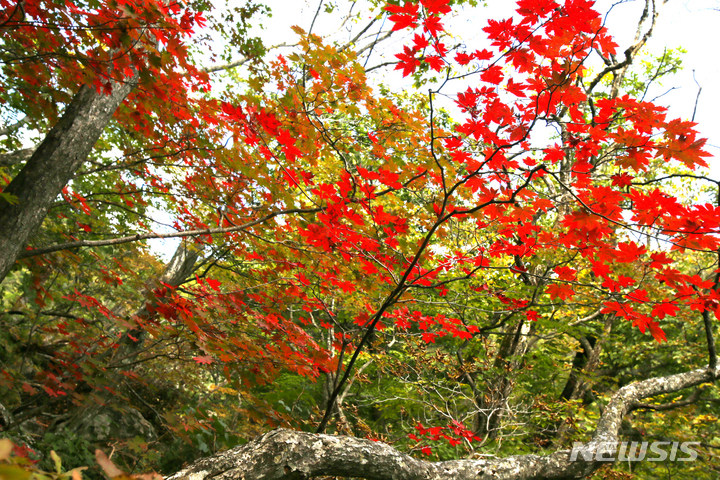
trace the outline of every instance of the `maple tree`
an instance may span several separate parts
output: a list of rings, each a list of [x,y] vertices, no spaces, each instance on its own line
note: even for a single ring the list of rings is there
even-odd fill
[[[250,3],[235,12],[243,19],[236,29],[222,30],[227,17],[203,3],[2,3],[3,66],[10,81],[3,85],[3,112],[24,117],[4,129],[3,188],[0,204],[2,339],[2,430],[22,441],[40,435],[57,450],[88,451],[90,443],[119,447],[124,464],[177,472],[186,460],[236,445],[271,426],[294,426],[317,434],[278,430],[240,448],[229,463],[207,458],[180,475],[212,476],[237,464],[248,478],[364,474],[374,478],[446,475],[503,478],[560,478],[589,476],[602,465],[597,461],[570,462],[562,446],[588,437],[576,424],[586,415],[597,429],[586,446],[593,451],[618,438],[623,419],[633,410],[668,410],[694,403],[676,399],[685,389],[714,381],[718,370],[713,333],[718,310],[719,206],[693,179],[719,185],[703,173],[708,155],[691,122],[670,118],[664,108],[643,99],[647,87],[631,69],[653,30],[658,12],[648,0],[634,42],[621,55],[590,0],[520,0],[514,18],[486,22],[486,47],[449,46],[445,25],[459,1],[413,0],[377,5],[376,16],[349,44],[334,44],[296,26],[297,44],[288,55],[267,55],[243,27],[263,7]],[[408,34],[394,64],[398,75],[431,87],[428,93],[399,93],[371,86],[354,44],[384,16],[390,23],[388,34]],[[661,367],[604,389],[594,376],[602,363],[626,369],[627,359],[612,357],[618,350],[647,356],[680,337],[694,346]],[[373,383],[409,400],[396,408],[401,427],[394,431],[367,425],[378,412],[352,401],[353,389]],[[512,422],[543,424],[527,435],[541,455],[434,463],[502,444]],[[208,21],[245,57],[216,67],[200,67],[188,48]],[[146,251],[144,239],[182,238],[166,266]],[[536,384],[574,354],[555,402]],[[360,439],[319,435],[328,430],[392,442],[420,458],[405,456],[406,470],[393,463],[397,450]],[[169,217],[170,233],[156,233],[153,218],[159,209]],[[672,72],[679,63],[671,54],[656,59],[657,71]],[[63,431],[91,441],[70,447],[58,434]],[[581,406],[598,404],[597,389],[608,397],[602,414]],[[124,433],[106,431],[122,417],[129,423]],[[242,87],[211,80],[218,71]],[[640,403],[644,398],[664,396],[668,404]],[[245,79],[231,69],[252,62]],[[319,440],[323,455],[308,453]],[[268,461],[281,451],[286,463]]]

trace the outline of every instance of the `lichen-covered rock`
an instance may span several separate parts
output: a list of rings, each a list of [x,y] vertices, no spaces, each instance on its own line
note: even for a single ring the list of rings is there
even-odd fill
[[[103,442],[113,439],[126,439],[140,437],[146,440],[157,440],[157,433],[154,428],[136,409],[129,407],[117,409],[106,406],[104,407],[96,406],[88,409],[65,422],[59,429],[69,433],[83,436],[91,442]]]

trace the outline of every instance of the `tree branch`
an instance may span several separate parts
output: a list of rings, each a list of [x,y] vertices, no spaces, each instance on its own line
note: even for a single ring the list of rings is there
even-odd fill
[[[653,32],[659,13],[655,0],[646,0],[646,4],[638,24],[634,43],[624,51],[625,59],[622,61],[608,66],[600,72],[590,84],[585,91],[589,94],[608,73],[615,72],[619,72],[615,76],[611,89],[610,98],[616,98],[618,90],[627,70],[634,60],[634,57],[647,42]],[[652,12],[649,29],[642,35],[642,28],[649,15],[651,5],[652,7]],[[663,4],[668,1],[664,0]]]
[[[697,80],[695,76],[695,71],[693,68],[693,78],[698,87],[698,92],[696,96],[695,102],[691,119],[694,122],[697,110],[698,102],[702,91],[702,87]]]
[[[201,71],[207,73],[213,73],[221,71],[229,70],[243,65],[256,57],[245,57],[239,60],[225,64],[202,68]],[[279,47],[288,46],[286,42],[274,45],[267,48],[266,51],[269,51]]]
[[[26,244],[42,223],[50,206],[86,160],[117,108],[137,85],[140,77],[136,70],[122,82],[111,82],[110,93],[99,92],[93,86],[83,85],[67,106],[61,118],[49,132],[20,171],[2,191],[18,197],[17,205],[0,201],[0,245],[4,246],[0,252],[0,282],[4,279],[23,252]]]
[[[10,153],[0,154],[0,167],[6,167],[22,163],[28,160],[33,154],[37,147],[32,147],[15,151]]]
[[[614,394],[599,420],[595,434],[589,442],[583,445],[583,451],[593,456],[576,455],[575,461],[571,461],[570,450],[560,450],[545,456],[530,454],[506,457],[430,462],[416,459],[382,443],[353,437],[306,433],[283,429],[278,429],[252,440],[247,444],[199,461],[188,468],[171,476],[167,480],[204,480],[214,478],[226,480],[302,480],[319,476],[355,477],[376,480],[438,480],[451,478],[461,480],[515,480],[584,478],[608,461],[597,461],[599,451],[606,455],[616,450],[619,432],[623,417],[634,408],[644,408],[637,402],[644,398],[677,391],[711,381],[712,374],[707,366],[689,372],[639,381],[623,387]]]
[[[29,121],[29,117],[26,116],[14,123],[5,127],[5,128],[0,129],[0,136],[6,136],[12,134],[18,130]]]
[[[312,213],[320,210],[318,209],[292,209],[272,213],[260,218],[241,225],[236,225],[231,227],[199,229],[168,233],[152,233],[140,234],[103,240],[82,240],[24,251],[17,257],[19,259],[51,253],[58,251],[81,247],[94,247],[120,244],[134,242],[149,239],[177,238],[193,236],[209,235],[238,232],[259,224],[277,216],[295,213]]]

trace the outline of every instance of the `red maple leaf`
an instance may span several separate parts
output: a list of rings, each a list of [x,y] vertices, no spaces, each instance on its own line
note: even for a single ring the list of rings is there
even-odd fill
[[[616,186],[624,187],[632,185],[632,180],[635,178],[626,172],[612,176],[612,184]]]
[[[420,51],[429,46],[429,41],[424,35],[416,34],[415,35],[413,39],[414,46],[414,50]]]
[[[424,23],[424,30],[428,31],[431,36],[436,38],[439,32],[443,31],[444,29],[443,25],[440,22],[440,17],[434,16],[436,15],[432,15],[427,17]]]
[[[675,316],[680,309],[677,305],[676,302],[672,302],[667,299],[666,298],[663,302],[656,304],[652,311],[652,316],[662,319],[664,319],[666,315]]]
[[[476,50],[473,55],[477,60],[482,61],[489,60],[493,58],[493,53],[488,50],[484,49],[482,50]]]
[[[424,59],[427,64],[434,70],[439,72],[440,71],[441,71],[444,66],[444,62],[442,58],[438,56],[426,56]]]
[[[498,85],[503,79],[504,77],[501,67],[496,65],[492,65],[485,70],[481,75],[481,79],[486,82]]]
[[[472,61],[473,57],[473,56],[463,52],[458,52],[455,56],[455,60],[461,65],[466,65]]]
[[[213,279],[206,279],[206,283],[214,290],[216,291],[220,291],[220,286],[221,282],[217,280]]]
[[[394,14],[388,17],[394,24],[392,30],[393,31],[401,30],[405,28],[414,28],[418,26],[416,22],[419,8],[418,5],[407,1],[404,6],[394,5],[386,5],[385,10]]]
[[[559,279],[567,281],[571,281],[575,280],[576,272],[578,272],[574,269],[566,266],[564,266],[554,268],[555,273],[557,273]]]
[[[420,60],[415,57],[415,51],[406,46],[404,48],[404,52],[395,55],[400,61],[395,68],[397,70],[403,70],[403,77],[407,76],[415,72],[415,71],[420,64]]]
[[[213,359],[211,356],[207,355],[208,356],[201,356],[193,357],[193,360],[199,364],[211,364],[213,363]]]
[[[448,4],[450,0],[420,0],[420,2],[425,8],[429,14],[437,14],[442,15],[450,12],[451,8]]]
[[[550,295],[551,299],[558,299],[564,300],[572,298],[575,294],[575,293],[572,287],[568,285],[558,284],[553,284],[547,287],[546,292]]]
[[[658,322],[648,319],[647,324],[651,334],[658,343],[660,343],[667,340],[666,334],[659,326]]]
[[[526,97],[524,91],[527,87],[519,83],[514,82],[512,78],[510,78],[505,88],[509,92],[519,97]]]

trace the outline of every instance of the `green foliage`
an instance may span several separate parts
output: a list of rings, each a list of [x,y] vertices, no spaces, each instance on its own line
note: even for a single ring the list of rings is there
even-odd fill
[[[77,435],[65,435],[53,433],[46,433],[43,437],[42,446],[45,451],[43,453],[43,459],[37,465],[38,468],[48,471],[55,470],[58,474],[59,459],[63,459],[62,464],[62,472],[67,472],[80,467],[87,467],[95,464],[94,449],[92,444],[86,439]],[[95,469],[90,469],[83,474],[89,478],[102,478],[99,471]]]

